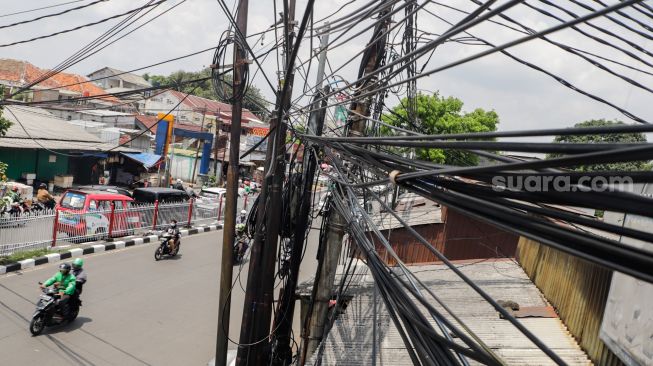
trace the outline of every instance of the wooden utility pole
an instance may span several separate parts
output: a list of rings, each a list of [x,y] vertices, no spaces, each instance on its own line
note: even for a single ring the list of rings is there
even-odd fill
[[[302,165],[303,181],[302,191],[295,202],[294,212],[297,212],[295,228],[291,242],[291,251],[290,268],[287,280],[280,299],[273,326],[276,331],[274,335],[272,366],[288,366],[292,361],[291,334],[296,300],[295,295],[304,242],[308,228],[308,218],[310,214],[312,194],[311,194],[318,158],[315,144],[310,143],[305,145]],[[324,98],[321,102],[313,102],[308,123],[308,134],[319,136],[322,135],[328,99]],[[328,24],[320,31],[323,33],[320,46],[317,78],[316,82],[317,88],[316,100],[322,99],[328,92],[328,88],[322,89],[326,59],[326,52],[328,45],[328,33],[329,29]]]
[[[282,88],[286,93],[277,92],[275,116],[270,123],[271,134],[265,163],[264,180],[259,200],[257,219],[254,241],[251,252],[240,337],[236,365],[241,366],[263,365],[268,363],[270,351],[268,339],[270,331],[278,238],[280,230],[282,191],[285,174],[285,153],[286,125],[284,121],[290,108],[294,75],[294,68],[290,66],[290,54],[294,41],[294,28],[295,0],[290,0],[284,18],[286,32],[285,39],[285,70],[290,71],[283,77]]]
[[[300,365],[304,365],[307,359],[311,357],[318,347],[323,338],[328,318],[328,307],[332,294],[337,265],[342,248],[342,241],[344,233],[345,220],[333,207],[329,212],[329,223],[326,236],[326,243],[321,243],[324,247],[321,262],[316,273],[313,292],[312,305],[305,324],[309,334],[304,337],[302,351],[300,355]],[[370,116],[371,95],[358,101],[357,96],[375,88],[377,84],[377,78],[373,77],[357,83],[350,108],[354,113],[349,113],[347,135],[352,136],[365,136],[366,120],[363,116]],[[362,71],[357,77],[361,78],[375,71],[380,65],[385,53],[385,47],[387,35],[375,41],[382,34],[386,32],[390,22],[390,18],[376,25],[372,38],[372,42],[363,55],[361,67]],[[387,10],[379,15],[380,19],[387,14]]]
[[[242,42],[234,42],[233,95],[241,97],[235,97],[232,109],[232,115],[229,164],[227,175],[227,185],[225,215],[221,255],[221,266],[220,287],[215,365],[225,365],[227,355],[230,315],[231,291],[233,272],[233,245],[235,237],[235,225],[237,205],[239,155],[242,111],[242,95],[241,90],[245,87],[242,73],[246,64],[246,51],[239,46]],[[244,38],[247,32],[248,0],[239,0],[236,24],[239,31]],[[235,37],[239,37],[238,33]]]

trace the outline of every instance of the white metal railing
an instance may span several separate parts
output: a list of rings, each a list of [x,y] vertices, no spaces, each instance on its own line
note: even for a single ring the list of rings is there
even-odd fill
[[[69,210],[63,209],[35,212],[18,216],[0,216],[0,256],[22,251],[45,248],[60,245],[66,245],[146,233],[166,227],[174,218],[182,226],[215,222],[221,218],[224,208],[223,201],[199,201],[191,200],[186,202],[170,203],[136,204],[130,203],[129,207],[114,207],[91,210]]]

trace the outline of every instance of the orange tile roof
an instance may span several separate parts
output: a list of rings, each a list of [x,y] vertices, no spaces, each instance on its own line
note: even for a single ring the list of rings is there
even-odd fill
[[[59,73],[43,81],[36,85],[33,89],[42,89],[57,88],[73,92],[83,96],[94,96],[106,94],[106,91],[91,82],[84,76],[68,73]],[[11,59],[0,59],[0,80],[8,81],[16,86],[32,83],[50,71],[48,70],[39,68],[26,61],[15,60]],[[120,102],[116,97],[106,97],[102,100],[113,102]],[[83,83],[81,84],[67,86],[68,84]]]

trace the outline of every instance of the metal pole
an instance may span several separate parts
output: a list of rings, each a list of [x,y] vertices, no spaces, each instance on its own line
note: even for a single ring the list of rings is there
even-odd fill
[[[203,143],[203,139],[199,139],[197,148],[196,149],[195,159],[193,167],[193,171],[192,173],[191,180],[193,184],[194,185],[196,181],[196,171],[199,152]],[[206,115],[206,108],[202,108],[201,110],[203,114],[202,116],[200,133],[201,132],[203,132],[204,123]]]
[[[303,170],[304,177],[301,198],[294,202],[297,206],[294,212],[298,212],[296,226],[292,244],[290,272],[288,276],[287,284],[283,290],[273,327],[277,330],[275,337],[272,365],[279,366],[284,366],[292,363],[292,350],[290,346],[295,303],[296,301],[295,295],[305,235],[308,228],[308,216],[310,215],[312,186],[315,174],[317,168],[315,146],[308,144],[304,151]],[[308,124],[308,133],[320,136],[323,129],[327,103],[326,99],[320,103],[321,109],[311,113]],[[322,86],[326,61],[326,50],[328,46],[328,32],[321,39],[317,79],[318,92],[317,98],[321,98],[324,94]],[[311,109],[315,110],[318,105],[314,105]],[[324,30],[328,31],[328,23]]]
[[[219,131],[222,125],[222,122],[220,118],[220,111],[218,108],[218,112],[215,124],[215,142],[214,151],[214,174],[216,177],[216,183],[219,187],[222,181],[222,170],[221,168],[218,174],[218,145],[220,136]],[[219,165],[222,168],[222,164]]]
[[[223,229],[223,237],[221,255],[221,269],[217,332],[215,365],[225,365],[227,356],[231,300],[230,296],[233,272],[233,246],[235,235],[235,225],[237,202],[239,154],[242,111],[242,98],[234,98],[234,103],[232,109],[231,137],[229,163],[227,178],[227,190],[226,195],[225,218]],[[242,86],[242,67],[247,60],[243,58],[244,52],[236,43],[234,50],[233,95],[238,95]],[[236,20],[238,29],[245,36],[247,31],[248,0],[240,0]]]

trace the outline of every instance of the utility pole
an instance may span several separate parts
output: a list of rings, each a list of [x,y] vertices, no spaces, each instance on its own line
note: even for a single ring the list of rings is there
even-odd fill
[[[302,168],[303,180],[302,192],[294,203],[297,220],[291,243],[291,251],[290,268],[286,285],[283,290],[272,328],[276,330],[273,341],[272,366],[287,366],[292,362],[291,335],[296,298],[295,293],[298,279],[304,241],[308,227],[308,218],[310,214],[313,182],[317,165],[317,155],[316,146],[311,143],[305,146]],[[321,30],[323,33],[320,45],[318,71],[316,83],[317,89],[316,100],[322,99],[328,92],[328,86],[325,91],[322,86],[326,61],[326,52],[328,45],[328,34],[329,28],[328,24]],[[308,133],[319,137],[322,133],[328,101],[325,97],[320,103],[314,102],[311,108],[311,112],[308,123]]]
[[[242,98],[235,97],[232,109],[231,137],[229,163],[227,175],[227,187],[221,258],[221,269],[219,302],[215,365],[225,365],[227,355],[230,315],[232,276],[233,278],[233,246],[235,235],[235,224],[237,204],[239,154],[242,111]],[[244,88],[242,74],[247,61],[245,50],[239,46],[240,42],[234,42],[233,96],[243,95],[240,91]],[[244,38],[247,34],[248,0],[239,0],[236,26]]]
[[[196,180],[195,174],[196,174],[197,163],[198,159],[199,152],[202,145],[202,141],[203,140],[199,139],[196,150],[194,165],[193,166],[193,170],[191,178],[192,183],[195,184]],[[200,132],[203,132],[205,118],[206,116],[206,108],[204,107],[198,110],[198,111],[202,113],[201,127]]]
[[[308,330],[308,336],[304,336],[302,343],[303,345],[299,365],[303,365],[315,352],[323,338],[328,318],[328,306],[331,299],[338,260],[342,249],[342,240],[344,235],[345,219],[332,207],[328,212],[329,218],[325,243],[319,243],[323,246],[321,261],[316,274],[312,296],[312,304],[305,320],[304,331]],[[372,96],[357,101],[357,96],[375,88],[378,79],[374,77],[357,83],[350,110],[355,112],[348,115],[349,126],[346,131],[348,136],[365,136],[366,120],[363,116],[368,117],[370,113],[370,107]],[[372,37],[373,44],[368,45],[367,51],[363,55],[361,67],[362,71],[357,77],[361,78],[373,72],[380,66],[385,53],[386,36],[374,41],[381,34],[386,32],[390,22],[390,18],[376,25]],[[382,17],[389,11],[385,10],[378,15]]]
[[[283,120],[287,115],[291,100],[294,71],[286,62],[290,62],[290,52],[294,43],[294,28],[295,0],[290,0],[284,17],[286,33],[284,38],[286,54],[284,68],[290,72],[284,75],[283,85],[287,93],[277,93],[275,116],[270,122],[271,133],[267,151],[264,173],[265,177],[260,195],[254,241],[251,252],[240,337],[236,366],[266,365],[269,360],[270,350],[268,341],[271,320],[277,248],[281,216],[282,187],[285,175],[285,149],[286,125]],[[278,116],[281,109],[281,120]]]

